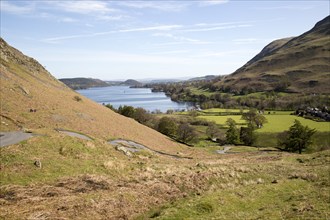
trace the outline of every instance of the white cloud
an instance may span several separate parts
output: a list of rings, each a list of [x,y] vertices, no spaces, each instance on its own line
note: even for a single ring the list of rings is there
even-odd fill
[[[101,1],[48,1],[47,3],[59,8],[62,10],[75,13],[84,14],[99,13],[104,14],[117,11],[116,9],[110,8],[107,2]]]
[[[125,15],[125,13],[118,9],[113,8],[111,7],[109,2],[107,1],[92,1],[88,0],[90,1],[46,1],[44,2],[52,7],[51,11],[52,10],[58,10],[62,12],[80,14],[93,17],[97,20],[109,21],[120,20],[128,18],[130,16]]]
[[[250,54],[254,54],[260,51],[254,50],[228,50],[230,51],[226,51],[218,52],[210,51],[198,54],[198,55],[193,56],[191,57],[198,58],[215,57],[221,57],[236,56]]]
[[[118,15],[101,15],[97,16],[98,21],[99,20],[112,21],[116,21],[125,19],[129,17],[130,16]]]
[[[230,1],[228,0],[211,0],[191,1],[170,1],[166,0],[164,1],[119,1],[117,4],[121,6],[132,8],[141,9],[152,9],[161,11],[172,12],[179,12],[184,10],[193,5],[197,4],[197,6],[201,6],[201,7],[218,5],[227,3]]]
[[[70,23],[77,22],[77,20],[69,17],[62,17],[64,18],[60,18],[57,20],[61,22]]]
[[[243,38],[241,39],[235,39],[231,41],[235,42],[233,43],[238,45],[245,44],[263,44],[268,43],[273,41],[275,39],[265,39],[249,38]]]
[[[66,52],[68,53],[58,52],[54,51],[52,54],[47,56],[42,59],[43,61],[62,62],[104,62],[108,63],[112,62],[119,63],[146,63],[153,64],[151,63],[158,64],[189,64],[192,62],[192,58],[180,57],[167,56],[155,55],[151,55],[132,53],[115,52],[103,51],[91,51],[85,52],[87,51],[75,50],[77,51]]]
[[[27,4],[19,6],[11,3],[7,1],[0,1],[1,10],[2,12],[6,12],[14,14],[25,14],[30,13],[34,11],[34,6],[31,4]]]
[[[181,1],[182,2],[174,1],[118,1],[118,5],[131,8],[142,9],[153,9],[162,11],[173,12],[179,12],[187,8],[190,4],[191,3],[187,2]]]
[[[149,54],[154,55],[159,55],[174,54],[180,54],[192,52],[189,50],[173,50],[171,51],[163,51],[151,53]]]
[[[120,33],[135,32],[154,31],[168,31],[173,29],[177,29],[183,26],[179,25],[160,25],[158,26],[142,27],[138,28],[122,29],[118,30],[114,30],[103,32],[98,32],[86,34],[79,34],[75,35],[61,36],[43,39],[42,41],[48,43],[59,43],[59,42],[64,40],[82,38],[93,37],[97,36],[113,34]]]
[[[205,1],[200,1],[199,4],[201,6],[212,6],[217,5],[224,4],[229,2],[229,0],[203,0]]]
[[[116,31],[119,32],[132,32],[149,31],[169,31],[175,29],[181,28],[183,26],[181,25],[160,25],[158,26],[144,27],[138,28],[124,29]]]
[[[247,27],[251,27],[254,25],[248,24],[240,24],[236,25],[223,25],[211,27],[199,28],[194,28],[181,30],[184,32],[199,32],[212,31],[221,30],[230,29],[243,28]]]
[[[176,36],[172,34],[166,33],[156,33],[152,35],[157,37],[158,36],[163,37],[170,38],[174,40],[180,41],[193,42],[199,42],[199,40],[190,38],[188,38],[180,36]]]
[[[258,39],[254,38],[246,38],[242,39],[234,39],[233,42],[238,44],[253,43],[258,41]]]
[[[305,10],[309,10],[315,8],[311,6],[298,6],[282,5],[284,6],[280,6],[266,7],[254,7],[254,9],[263,10],[303,10],[301,11]]]

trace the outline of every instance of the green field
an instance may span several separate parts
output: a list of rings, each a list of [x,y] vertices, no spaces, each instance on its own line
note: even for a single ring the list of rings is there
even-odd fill
[[[232,113],[238,113],[242,110],[238,109],[222,109],[216,108],[212,108],[210,109],[204,110],[201,112],[208,113],[225,113],[223,112]],[[249,110],[244,110],[242,111],[246,112]]]
[[[264,124],[264,127],[256,131],[259,132],[281,132],[285,130],[288,130],[291,125],[293,124],[294,120],[298,120],[305,126],[316,129],[317,131],[324,132],[330,132],[330,122],[318,122],[300,117],[292,115],[265,115],[265,116],[268,121],[268,123]]]
[[[257,132],[264,133],[273,132],[277,133],[282,132],[289,129],[289,128],[293,123],[295,119],[299,120],[303,125],[308,127],[313,128],[320,132],[330,132],[330,122],[318,122],[300,117],[294,115],[290,115],[293,111],[270,111],[268,115],[268,111],[265,111],[265,116],[268,122],[268,123],[264,124],[263,128],[257,130]],[[225,125],[228,118],[232,118],[239,124],[245,124],[246,122],[241,119],[241,115],[235,115],[217,116],[213,115],[211,116],[203,115],[198,117],[211,121],[213,121],[220,125]],[[206,111],[209,112],[215,113],[219,112],[238,112],[241,110],[235,109],[210,109]]]
[[[235,123],[241,124],[245,124],[245,120],[243,120],[241,119],[241,115],[229,115],[227,116],[200,116],[197,118],[207,119],[205,120],[213,121],[218,124],[221,125],[225,125],[228,118],[231,118],[237,122]]]

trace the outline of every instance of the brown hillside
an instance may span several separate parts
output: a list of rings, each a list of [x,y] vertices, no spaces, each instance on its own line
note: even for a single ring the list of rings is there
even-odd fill
[[[9,45],[2,39],[0,39],[1,59],[1,70],[0,74],[1,84],[1,131],[18,130],[23,128],[38,132],[45,133],[54,132],[55,129],[65,129],[83,133],[97,139],[101,139],[106,140],[116,138],[121,138],[131,140],[145,145],[151,148],[171,152],[176,152],[184,147],[173,141],[161,134],[128,118],[122,116],[78,94],[53,77],[45,68],[32,58],[26,56],[19,51]],[[36,110],[36,112],[30,112],[30,109]]]
[[[232,91],[251,90],[258,91],[273,90],[297,92],[318,93],[330,93],[330,15],[316,24],[311,30],[295,38],[288,38],[274,41],[268,45],[257,55],[246,64],[230,75],[217,82],[216,86],[226,88]]]

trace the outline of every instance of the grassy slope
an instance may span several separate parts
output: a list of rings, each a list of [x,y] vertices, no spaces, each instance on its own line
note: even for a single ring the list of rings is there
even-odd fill
[[[286,155],[279,153],[270,153],[266,155],[254,154],[253,153],[238,157],[225,158],[220,161],[205,165],[205,170],[209,169],[219,173],[218,178],[210,179],[211,186],[204,195],[197,195],[158,207],[143,215],[138,219],[147,219],[151,218],[160,219],[257,219],[327,219],[329,216],[328,202],[329,196],[328,192],[329,182],[328,167],[325,165],[329,163],[329,150],[328,152],[318,153],[310,155]]]
[[[8,126],[1,123],[0,131],[19,129],[12,121],[25,128],[40,133],[48,133],[57,128],[66,129],[79,132],[95,138],[106,140],[116,138],[120,138],[132,140],[155,149],[176,152],[183,149],[183,147],[157,132],[132,120],[122,116],[86,98],[81,96],[54,78],[38,63],[30,58],[26,57],[18,51],[1,41],[1,49],[3,54],[1,57],[1,111],[2,119]],[[78,101],[74,100],[74,96],[80,96],[82,100]],[[30,113],[29,109],[36,109],[36,112]],[[10,117],[11,121],[6,119]]]
[[[317,24],[312,30],[290,40],[286,39],[281,44],[277,44],[278,41],[273,42],[265,47],[259,54],[237,71],[216,83],[216,85],[239,89],[251,87],[260,91],[273,90],[278,82],[282,82],[286,81],[290,82],[289,90],[298,92],[319,93],[330,93],[329,83],[330,85],[329,68],[330,59],[329,54],[330,48],[329,33],[330,17],[328,17],[321,22]],[[316,81],[317,85],[310,86],[308,81]],[[275,43],[275,51],[273,48]]]

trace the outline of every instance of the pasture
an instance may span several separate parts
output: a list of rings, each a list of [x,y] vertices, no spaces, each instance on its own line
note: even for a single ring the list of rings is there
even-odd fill
[[[265,111],[264,115],[268,122],[264,124],[262,128],[257,130],[257,132],[262,133],[270,133],[268,132],[275,133],[282,132],[289,129],[289,127],[293,124],[294,120],[299,120],[303,125],[308,127],[313,128],[320,132],[330,132],[330,122],[318,122],[293,115],[291,115],[292,111]],[[228,118],[232,118],[239,125],[244,125],[247,123],[241,119],[241,115],[233,115],[227,114],[229,115],[202,115],[198,117],[211,121],[213,121],[221,126],[225,125]],[[223,112],[231,113],[235,113],[241,111],[237,109],[236,110],[232,109],[211,109],[203,112],[214,113],[225,113]]]

